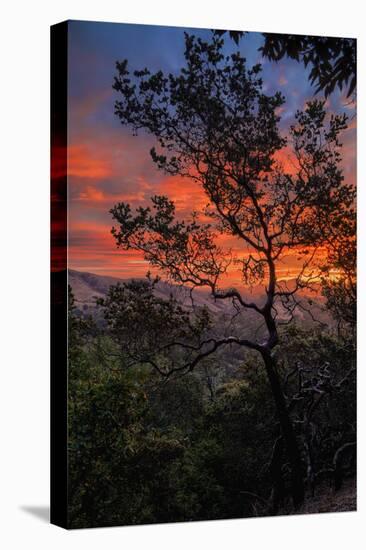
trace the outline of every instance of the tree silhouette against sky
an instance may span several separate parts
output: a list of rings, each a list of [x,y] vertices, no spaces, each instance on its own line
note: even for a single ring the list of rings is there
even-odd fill
[[[342,91],[346,91],[348,97],[355,93],[357,81],[356,62],[356,40],[351,38],[345,38],[263,33],[264,41],[263,46],[259,49],[264,58],[277,62],[286,57],[303,63],[305,67],[312,67],[308,77],[312,85],[316,86],[315,93],[323,92],[326,98],[337,88]],[[215,30],[214,32],[217,36],[221,36],[228,32],[231,39],[238,45],[241,38],[246,34],[242,31],[235,31]]]
[[[318,251],[337,239],[342,228],[341,221],[352,215],[354,191],[344,180],[340,164],[341,160],[339,135],[347,124],[345,115],[327,116],[323,100],[309,102],[304,111],[298,112],[286,138],[278,131],[279,113],[285,101],[281,94],[267,95],[263,92],[260,64],[248,69],[244,58],[238,52],[226,57],[222,52],[223,40],[214,34],[211,43],[185,34],[185,65],[178,74],[150,73],[148,69],[129,71],[127,60],[118,62],[114,88],[120,95],[115,105],[116,116],[136,134],[141,131],[154,135],[158,144],[150,152],[157,169],[173,175],[189,178],[201,186],[208,198],[205,213],[192,212],[190,219],[182,220],[177,217],[174,203],[166,196],[153,196],[151,206],[142,206],[133,211],[127,203],[116,204],[110,211],[116,224],[112,232],[119,249],[141,251],[144,257],[167,281],[193,289],[208,288],[215,299],[233,302],[240,314],[254,313],[266,328],[266,335],[251,339],[208,333],[208,319],[193,320],[191,315],[184,315],[172,298],[166,306],[153,297],[153,284],[117,291],[108,303],[121,313],[119,318],[126,331],[139,311],[140,341],[148,344],[133,347],[136,359],[156,367],[165,377],[177,372],[186,373],[223,346],[235,346],[256,351],[262,358],[272,392],[291,469],[292,497],[296,508],[304,499],[303,464],[276,363],[281,348],[277,307],[283,306],[291,319],[296,307],[301,307],[298,292],[319,279]],[[224,288],[224,276],[232,268],[240,271],[243,285],[255,284],[263,287],[264,299],[249,301],[238,288]],[[278,279],[277,268],[283,257],[292,251],[299,255],[299,274],[291,287]],[[286,172],[275,156],[289,144],[293,149],[294,171]],[[236,255],[222,244],[224,235],[236,240],[242,253]],[[149,341],[150,319],[161,319],[154,341]],[[153,316],[159,309],[167,315]],[[148,303],[147,314],[141,313]]]

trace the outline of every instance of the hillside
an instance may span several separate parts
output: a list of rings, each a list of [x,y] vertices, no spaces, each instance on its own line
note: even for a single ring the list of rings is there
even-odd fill
[[[107,293],[110,286],[119,283],[129,282],[129,279],[122,279],[109,276],[102,276],[91,273],[69,270],[69,283],[72,288],[75,297],[76,305],[82,310],[85,305],[89,307],[94,307],[96,298],[104,297]],[[228,312],[232,310],[231,305],[224,302],[214,301],[210,296],[208,292],[202,291],[196,291],[194,295],[196,305],[201,307],[206,306],[214,313]],[[188,290],[186,289],[163,282],[159,282],[156,287],[156,295],[162,298],[168,298],[172,294],[183,302],[187,304],[191,303]]]
[[[107,293],[110,286],[119,283],[127,282],[130,279],[124,279],[73,270],[69,270],[69,283],[73,291],[78,309],[82,311],[94,309],[96,299],[104,297]],[[200,289],[194,292],[194,301],[196,306],[201,307],[206,306],[214,315],[225,316],[231,316],[235,311],[230,300],[214,300],[208,291]],[[172,285],[161,281],[156,285],[156,295],[162,298],[167,298],[172,294],[183,303],[190,307],[192,302],[188,289]],[[330,318],[323,308],[323,297],[319,294],[315,296],[312,294],[312,301],[311,312],[316,318],[325,323],[332,323]],[[242,291],[243,296],[249,301],[255,301],[260,304],[265,298],[262,285],[251,289],[246,292]],[[301,322],[306,324],[312,322],[311,315],[302,310],[298,309],[295,314],[296,319]],[[286,312],[280,304],[276,306],[278,320],[286,320],[287,316]],[[246,321],[252,323],[257,316],[254,311],[246,310]],[[304,305],[309,309],[308,300],[308,296],[304,292],[300,298]],[[290,281],[288,285],[289,289],[294,283]]]

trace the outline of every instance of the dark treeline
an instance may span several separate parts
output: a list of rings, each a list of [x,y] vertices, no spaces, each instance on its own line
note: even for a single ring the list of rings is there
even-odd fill
[[[262,365],[256,353],[248,350],[245,359],[224,367],[230,351],[218,361],[211,357],[190,373],[164,378],[151,365],[132,364],[118,336],[125,328],[116,308],[116,286],[99,307],[107,320],[103,327],[80,314],[70,290],[69,405],[69,518],[72,527],[199,520],[246,517],[293,511],[290,495],[291,477],[270,388]],[[277,363],[300,449],[307,499],[326,483],[332,492],[340,487],[345,476],[353,476],[355,472],[355,350],[352,327],[343,325],[342,329],[303,329],[295,325],[281,329],[281,358]],[[141,283],[134,283],[141,295]]]

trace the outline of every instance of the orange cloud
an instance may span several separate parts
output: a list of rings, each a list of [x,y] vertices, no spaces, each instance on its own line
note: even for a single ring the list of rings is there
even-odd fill
[[[110,232],[112,224],[110,225],[97,224],[93,222],[75,222],[74,220],[70,228],[70,238],[68,250],[68,262],[69,268],[84,271],[88,271],[125,278],[138,277],[144,277],[150,268],[148,263],[144,260],[141,253],[134,251],[122,251],[117,250],[114,240]]]
[[[129,202],[132,207],[149,204],[151,196],[157,194],[166,195],[175,202],[178,218],[185,218],[194,210],[201,214],[201,220],[208,199],[201,186],[192,180],[178,176],[165,176],[156,169],[149,155],[151,140],[145,135],[140,135],[138,139],[125,135],[121,129],[111,129],[107,132],[88,132],[85,127],[78,133],[74,128],[73,139],[68,151],[69,219],[69,238],[68,259],[70,268],[126,278],[135,277],[144,277],[147,271],[151,268],[141,253],[134,251],[118,251],[110,231],[113,221],[108,211],[116,203],[120,201]],[[347,178],[355,178],[355,128],[356,123],[352,120],[349,130],[344,134],[343,161]],[[291,279],[299,273],[300,264],[297,258],[298,250],[286,256],[278,267],[278,275],[281,280]],[[238,258],[247,257],[248,252],[244,244],[236,238],[229,235],[219,235],[218,244],[225,250],[231,249]],[[281,163],[286,173],[295,174],[297,167],[290,145],[276,154],[275,159]],[[241,275],[238,266],[232,265],[221,283],[232,286],[242,286]],[[55,175],[64,176],[62,161],[63,151],[55,151],[56,161],[54,167]]]
[[[208,201],[208,199],[200,184],[188,178],[184,178],[179,176],[171,176],[164,179],[157,187],[156,194],[167,195],[175,204],[177,213],[181,216],[190,214],[192,211],[203,212],[204,208]]]
[[[74,176],[82,178],[102,179],[111,176],[111,169],[108,163],[102,155],[96,156],[94,150],[93,153],[89,151],[87,147],[83,145],[70,145],[68,148],[68,164],[67,168],[68,176]]]
[[[291,148],[288,144],[287,146],[276,152],[274,156],[275,161],[281,165],[283,169],[287,174],[293,175],[298,171],[297,161]]]

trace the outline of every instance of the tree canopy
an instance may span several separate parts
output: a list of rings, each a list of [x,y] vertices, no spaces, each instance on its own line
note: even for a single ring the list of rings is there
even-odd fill
[[[345,91],[348,97],[355,93],[357,81],[356,52],[356,40],[351,38],[344,38],[266,33],[263,33],[264,43],[259,49],[263,57],[276,62],[286,57],[303,63],[305,68],[310,66],[309,80],[315,87],[315,93],[321,92],[327,97],[337,88],[341,91]],[[214,30],[215,35],[221,36],[227,32],[232,40],[238,45],[245,32],[239,31]]]
[[[340,164],[340,132],[346,128],[346,115],[326,115],[323,101],[310,101],[304,111],[296,113],[296,120],[289,130],[289,140],[279,134],[277,109],[283,105],[284,99],[280,93],[270,96],[263,93],[259,65],[247,70],[244,59],[237,53],[225,58],[222,52],[222,40],[216,38],[211,44],[186,34],[186,65],[178,75],[151,74],[147,69],[130,73],[126,61],[117,64],[118,75],[113,86],[121,94],[116,103],[116,114],[123,124],[129,124],[135,132],[143,129],[156,137],[159,147],[151,150],[152,159],[160,170],[192,179],[201,185],[208,198],[205,217],[211,221],[207,223],[194,211],[189,220],[176,219],[175,204],[168,197],[158,196],[152,198],[152,207],[139,207],[135,214],[127,203],[119,203],[110,211],[118,225],[112,229],[118,248],[140,250],[151,264],[159,269],[174,282],[194,287],[208,286],[216,299],[233,298],[243,307],[252,309],[263,315],[271,311],[276,300],[294,303],[295,292],[320,274],[313,270],[317,250],[339,233],[339,224],[353,212],[354,188],[345,182]],[[264,283],[267,293],[265,305],[247,303],[237,289],[221,290],[223,275],[233,268],[239,269],[244,283]],[[276,276],[276,265],[289,250],[298,250],[303,259],[295,289],[289,290]],[[288,142],[292,145],[295,165],[294,173],[287,173],[275,158]],[[221,247],[219,236],[228,233],[240,242],[245,254],[239,257]]]
[[[162,337],[164,357],[175,346],[196,355],[187,364],[180,353],[173,355],[177,364],[172,370],[190,369],[223,346],[233,345],[257,351],[262,357],[274,399],[291,467],[294,504],[299,507],[304,497],[301,457],[273,352],[279,342],[278,306],[283,305],[290,321],[296,308],[302,306],[297,297],[300,290],[319,280],[320,268],[316,252],[335,240],[343,221],[353,213],[354,191],[352,185],[345,182],[341,166],[340,134],[347,126],[346,115],[327,115],[324,101],[315,100],[307,103],[305,110],[297,112],[288,138],[279,131],[279,110],[285,101],[280,92],[270,95],[264,93],[260,64],[247,69],[246,61],[238,52],[224,56],[222,39],[214,35],[211,43],[185,33],[185,65],[178,74],[151,73],[147,68],[130,72],[127,60],[117,62],[114,88],[120,95],[114,106],[117,117],[135,133],[143,131],[155,136],[157,146],[151,149],[151,157],[159,170],[193,180],[202,188],[208,200],[204,213],[193,212],[188,220],[178,219],[173,201],[165,196],[153,196],[151,206],[139,206],[134,213],[129,204],[119,203],[110,210],[117,225],[111,230],[117,245],[122,250],[133,249],[142,252],[146,260],[172,282],[191,288],[208,287],[216,300],[232,300],[240,315],[250,310],[256,313],[266,328],[266,333],[252,338],[243,338],[234,334],[204,337],[191,348],[172,331],[170,344]],[[223,276],[233,267],[239,270],[244,284],[262,284],[265,298],[262,302],[246,300],[238,288],[223,288]],[[300,270],[293,287],[289,288],[277,275],[278,265],[291,250],[300,257]],[[292,146],[294,170],[286,171],[277,157],[286,146]],[[242,253],[235,255],[231,249],[224,249],[220,242],[222,234],[235,238]]]

